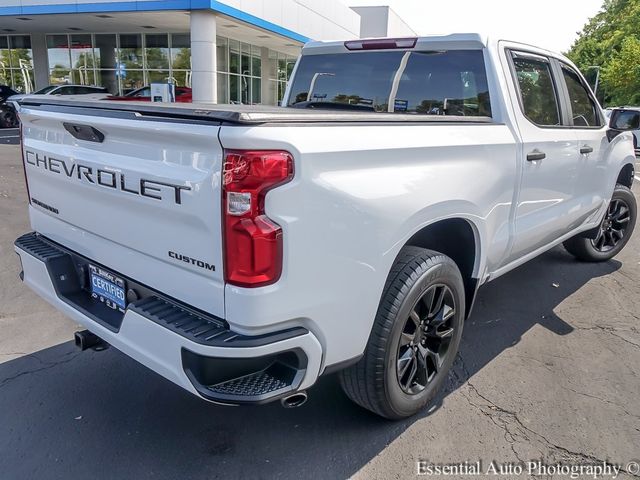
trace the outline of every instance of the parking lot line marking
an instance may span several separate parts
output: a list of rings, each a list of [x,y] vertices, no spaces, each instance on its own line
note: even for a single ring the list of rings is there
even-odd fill
[[[634,176],[635,180],[640,181],[640,177],[636,176]]]

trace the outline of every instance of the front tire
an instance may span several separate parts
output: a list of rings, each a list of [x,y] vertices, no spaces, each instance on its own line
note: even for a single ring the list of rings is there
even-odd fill
[[[567,251],[582,261],[593,262],[607,261],[615,256],[622,250],[629,240],[634,229],[637,215],[637,207],[635,197],[629,188],[618,184],[615,188],[610,204],[600,225],[594,235],[587,237],[582,234],[565,241],[563,245]]]
[[[405,247],[398,256],[385,285],[372,330],[363,358],[356,364],[340,373],[340,381],[343,389],[349,398],[357,404],[385,418],[398,419],[409,417],[424,408],[436,395],[446,379],[459,347],[465,315],[465,294],[462,276],[454,261],[441,253],[416,247]]]

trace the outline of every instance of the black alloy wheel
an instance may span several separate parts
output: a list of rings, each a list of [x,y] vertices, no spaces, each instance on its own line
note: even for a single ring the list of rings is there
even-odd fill
[[[600,252],[607,252],[613,250],[624,239],[626,230],[631,218],[630,214],[631,210],[629,206],[624,199],[617,198],[612,200],[605,215],[595,238],[591,239],[593,247]]]
[[[596,228],[579,234],[567,240],[563,243],[568,252],[580,260],[590,262],[601,262],[609,260],[621,252],[630,239],[635,227],[637,216],[637,209],[636,198],[628,186],[617,184],[615,188],[611,199],[600,225]]]
[[[455,300],[449,286],[438,284],[428,288],[412,308],[401,333],[397,358],[397,376],[400,387],[405,394],[416,395],[423,391],[439,372],[445,360],[454,331],[453,319],[456,312]]]

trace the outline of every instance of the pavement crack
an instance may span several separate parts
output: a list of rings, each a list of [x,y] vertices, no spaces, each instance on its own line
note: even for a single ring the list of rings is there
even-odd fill
[[[640,475],[635,475],[607,460],[603,460],[593,455],[574,451],[553,442],[543,434],[525,425],[516,411],[509,410],[497,404],[479,391],[477,387],[470,381],[470,376],[462,355],[458,354],[460,366],[466,378],[462,379],[456,374],[462,383],[466,383],[473,395],[482,400],[482,402],[475,402],[470,395],[462,394],[468,403],[505,432],[504,437],[518,461],[524,464],[524,460],[519,455],[515,446],[519,440],[530,443],[536,441],[545,447],[550,456],[560,456],[562,460],[589,462],[593,464],[605,464],[618,467],[622,473],[640,478]]]
[[[591,331],[600,330],[605,332],[620,339],[636,348],[640,348],[640,344],[633,342],[621,335],[616,332],[623,331],[614,327],[612,327],[595,325],[591,327],[585,327],[575,326],[572,328],[579,330],[587,331]],[[636,329],[632,327],[628,331],[632,332],[637,333]]]
[[[46,362],[34,357],[44,365],[38,368],[28,370],[20,372],[12,376],[4,378],[0,383],[0,389],[12,381],[23,376],[32,374],[47,370],[55,367],[62,364],[68,363],[75,359],[82,351],[74,354],[68,358],[59,360],[54,362]]]
[[[575,389],[564,385],[559,385],[560,387],[579,395],[594,399],[599,401],[613,406],[622,410],[625,414],[630,416],[636,418],[640,419],[639,415],[629,412],[624,406],[617,403],[613,401],[594,395],[584,392]]]

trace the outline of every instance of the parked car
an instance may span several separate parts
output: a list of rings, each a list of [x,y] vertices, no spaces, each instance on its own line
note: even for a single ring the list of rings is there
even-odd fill
[[[104,98],[104,100],[127,101],[151,101],[151,89],[149,85],[135,90],[123,96],[111,96]],[[175,101],[183,103],[192,103],[192,89],[188,87],[175,87]]]
[[[14,108],[7,101],[8,98],[18,93],[6,85],[0,85],[0,128],[15,128],[19,126],[18,118]]]
[[[523,44],[489,40],[476,34],[314,43],[304,46],[282,103],[288,108],[240,105],[209,106],[87,102],[26,98],[19,105],[32,230],[15,241],[25,283],[87,330],[75,334],[81,349],[107,342],[193,394],[220,405],[256,404],[279,400],[287,407],[300,406],[320,376],[339,371],[342,388],[355,403],[391,420],[411,416],[429,404],[446,381],[479,286],[498,277],[561,243],[580,261],[603,262],[617,255],[627,243],[636,224],[637,206],[631,189],[635,162],[631,134],[619,123],[609,129],[597,100],[574,64],[564,56]],[[310,108],[337,105],[343,109]]]
[[[22,94],[14,95],[9,99],[13,101],[18,101],[29,95],[70,96],[80,96],[87,99],[100,99],[109,95],[108,89],[104,87],[81,85],[50,85],[29,94]]]
[[[619,107],[611,110],[611,119],[617,123],[623,129],[632,130],[634,137],[634,147],[636,155],[640,157],[640,107]]]

